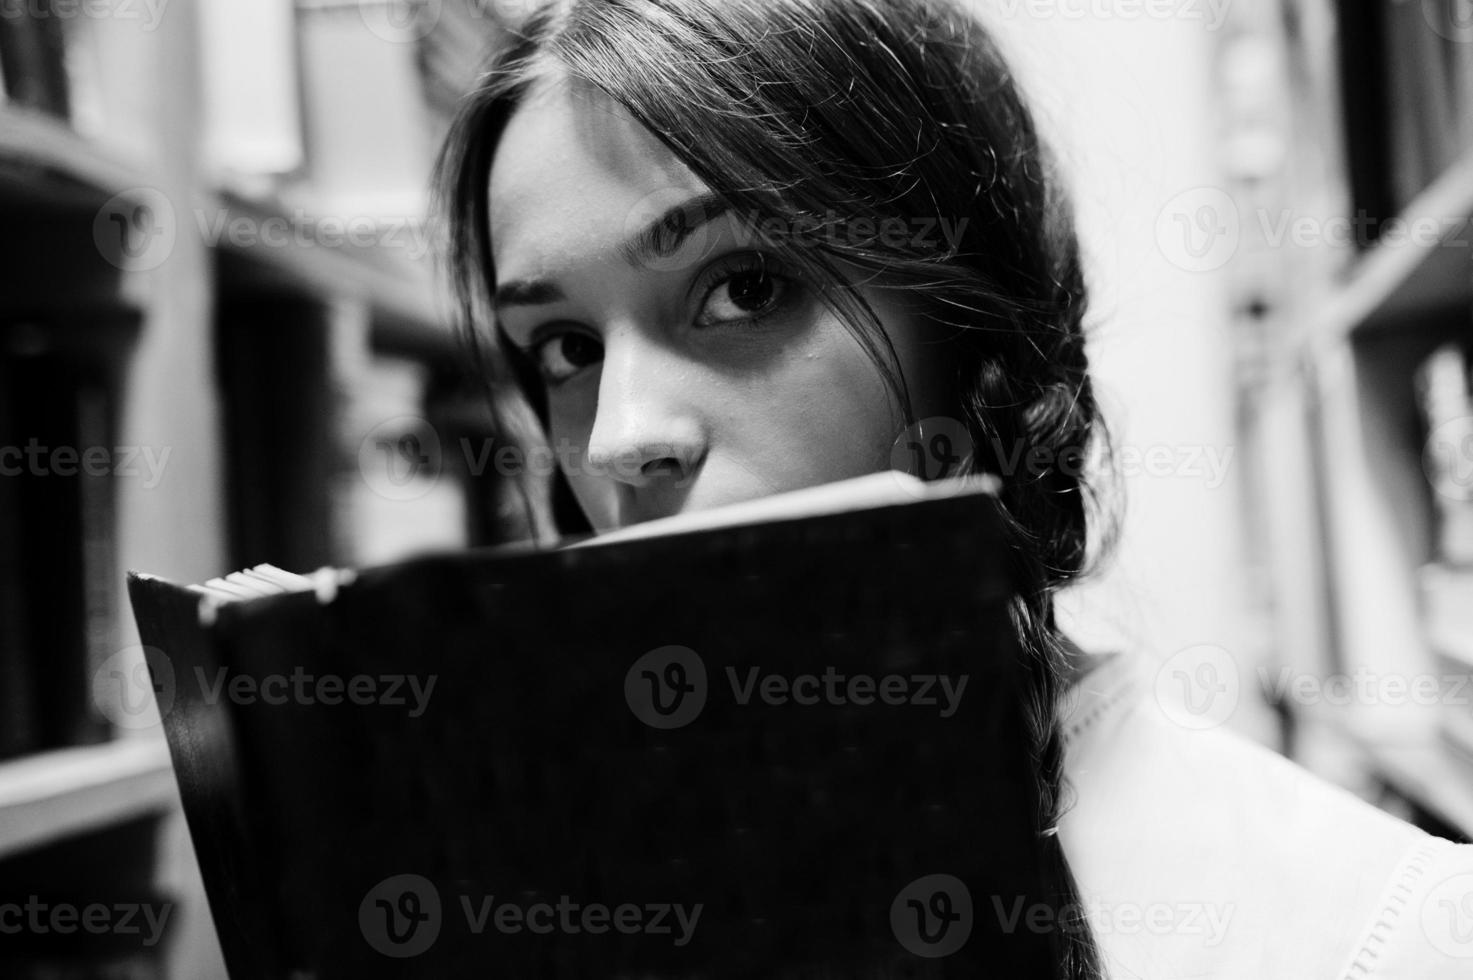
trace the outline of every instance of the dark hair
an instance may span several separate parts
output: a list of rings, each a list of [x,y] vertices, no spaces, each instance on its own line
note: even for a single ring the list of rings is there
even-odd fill
[[[491,322],[489,300],[494,288],[487,201],[490,163],[504,125],[543,69],[552,66],[614,99],[739,214],[813,232],[806,241],[776,241],[784,259],[819,284],[876,363],[911,422],[910,399],[888,338],[845,267],[921,299],[929,319],[948,331],[946,356],[955,367],[956,413],[973,439],[971,470],[999,475],[1022,587],[1013,610],[1029,666],[1033,735],[1043,801],[1042,827],[1054,828],[1063,809],[1063,740],[1057,716],[1068,661],[1053,619],[1052,592],[1086,571],[1090,507],[1081,468],[1090,447],[1107,444],[1088,375],[1083,323],[1087,295],[1071,210],[1028,107],[995,41],[969,12],[950,0],[572,0],[543,6],[515,30],[458,112],[437,166],[437,201],[447,225],[450,269],[465,338],[506,411],[507,381],[545,423],[543,389],[530,362],[497,334],[487,351],[475,325]],[[1065,922],[1064,976],[1098,977],[1098,954],[1084,921]],[[900,243],[856,230],[896,220],[949,220],[960,235]],[[1053,898],[1060,913],[1079,914],[1078,893],[1056,834],[1048,833]],[[558,480],[556,512],[565,523],[579,519],[564,482]]]

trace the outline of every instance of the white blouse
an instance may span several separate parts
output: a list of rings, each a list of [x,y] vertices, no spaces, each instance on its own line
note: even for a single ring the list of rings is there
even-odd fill
[[[1156,703],[1138,660],[1116,654],[1076,682],[1065,717],[1067,800],[1073,800],[1057,830],[1079,885],[1084,907],[1110,980],[1196,978],[1260,980],[1473,980],[1473,848],[1433,837],[1309,773],[1272,751],[1221,727],[1198,731],[1175,724]]]

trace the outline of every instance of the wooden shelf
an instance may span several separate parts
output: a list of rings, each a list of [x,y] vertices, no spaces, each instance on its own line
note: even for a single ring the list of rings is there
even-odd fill
[[[447,311],[439,308],[429,258],[411,253],[423,244],[423,230],[409,225],[384,225],[380,231],[393,237],[394,247],[301,240],[294,230],[303,223],[299,210],[280,200],[227,189],[203,192],[202,199],[213,203],[213,211],[201,217],[179,213],[179,231],[221,232],[216,252],[222,254],[227,284],[328,300],[345,300],[366,303],[384,346],[414,354],[453,355],[458,347]],[[0,105],[0,206],[13,213],[80,215],[80,220],[60,231],[86,247],[89,262],[101,263],[90,235],[90,214],[120,192],[156,186],[146,171],[71,129],[63,120],[20,107]],[[253,244],[235,244],[229,231],[232,222],[241,222]],[[284,242],[270,245],[260,241],[266,228],[287,231]],[[76,267],[67,270],[74,280],[80,276]],[[47,293],[67,294],[48,285]],[[306,211],[307,223],[317,217]],[[48,242],[47,251],[61,247]]]
[[[94,208],[122,191],[152,185],[146,170],[73,131],[66,122],[40,112],[11,105],[0,105],[0,202],[31,208]]]
[[[1312,356],[1352,339],[1416,328],[1419,316],[1464,307],[1473,318],[1473,151],[1465,155],[1414,201],[1399,217],[1415,234],[1399,244],[1376,244],[1352,266],[1348,278],[1335,289],[1325,310],[1301,330],[1290,347]],[[1417,229],[1437,228],[1442,239],[1434,244],[1425,233]]]
[[[1460,759],[1453,750],[1439,741],[1430,740],[1421,744],[1366,745],[1365,749],[1379,779],[1397,793],[1412,801],[1444,823],[1473,840],[1473,764]]]
[[[28,850],[53,841],[151,813],[165,813],[177,804],[177,790],[165,740],[153,736],[124,738],[101,744],[44,752],[0,763],[0,857]]]
[[[1392,733],[1382,730],[1373,731],[1342,712],[1326,719],[1332,727],[1366,763],[1370,772],[1380,783],[1452,828],[1473,840],[1473,760],[1464,757],[1445,742],[1438,723],[1430,723]]]
[[[436,293],[428,260],[412,256],[407,249],[366,246],[345,241],[313,243],[308,236],[298,236],[295,229],[304,223],[302,212],[277,199],[252,198],[229,190],[217,194],[218,213],[211,220],[227,231],[217,247],[222,256],[223,289],[243,289],[363,303],[368,307],[377,332],[385,334],[390,345],[429,352],[453,352],[456,342],[448,318],[435,302]],[[252,244],[233,243],[227,229],[232,221],[242,221],[245,228],[252,229]],[[384,225],[385,233],[403,238],[421,231]],[[269,223],[274,230],[264,236],[277,244],[254,240]],[[318,217],[306,211],[306,224]]]

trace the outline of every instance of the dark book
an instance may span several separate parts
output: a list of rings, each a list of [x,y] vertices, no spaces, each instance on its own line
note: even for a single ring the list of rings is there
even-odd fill
[[[4,882],[5,927],[0,928],[0,976],[10,980],[166,980],[166,959],[179,923],[178,896],[157,881],[160,836],[157,816],[150,813],[6,855],[0,861],[0,881]]]
[[[69,94],[65,60],[65,35],[63,19],[52,15],[49,0],[37,0],[29,5],[17,4],[0,12],[0,70],[3,74],[3,91],[7,101],[66,119],[69,115]]]
[[[69,326],[0,322],[0,474],[0,698],[0,758],[105,740],[109,733],[108,721],[94,710],[90,681],[98,665],[116,649],[115,475],[121,464],[115,449],[116,364],[109,349],[78,342]]]
[[[1455,45],[1448,37],[1454,22],[1440,23],[1419,3],[1391,3],[1386,6],[1388,23],[1386,59],[1389,70],[1393,180],[1398,210],[1404,210],[1429,186],[1455,163],[1460,151],[1459,100],[1455,85]]]
[[[1022,662],[1009,610],[1015,589],[1000,507],[988,487],[879,474],[548,549],[525,546],[425,555],[388,566],[294,577],[268,567],[189,587],[130,572],[129,589],[211,906],[232,977],[969,977],[1054,978],[1062,916],[1047,885]]]

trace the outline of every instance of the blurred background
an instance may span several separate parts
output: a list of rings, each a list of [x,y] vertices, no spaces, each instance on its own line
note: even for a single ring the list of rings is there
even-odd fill
[[[199,978],[225,976],[157,717],[127,700],[138,640],[122,585],[125,568],[196,582],[260,561],[294,570],[389,561],[423,549],[509,541],[527,530],[485,454],[499,437],[477,392],[463,381],[426,218],[428,172],[457,100],[474,82],[481,56],[536,0],[0,0],[0,773],[0,907],[126,905],[169,912],[156,930],[11,930],[0,913],[0,976]],[[1158,702],[1189,728],[1233,727],[1431,832],[1466,841],[1473,828],[1473,428],[1469,349],[1473,326],[1473,0],[976,0],[1013,59],[1073,188],[1093,286],[1092,357],[1115,442],[1123,543],[1101,574],[1064,597],[1064,623],[1086,646],[1149,659]]]

